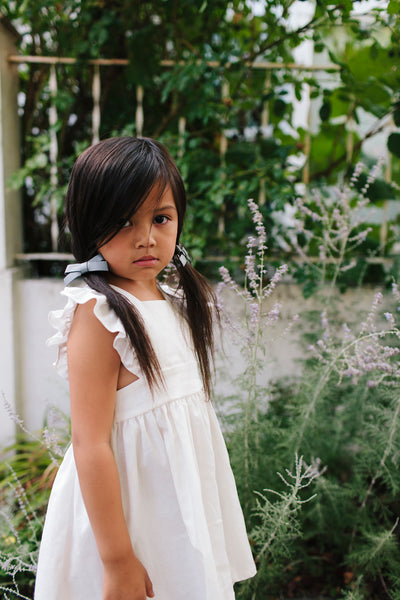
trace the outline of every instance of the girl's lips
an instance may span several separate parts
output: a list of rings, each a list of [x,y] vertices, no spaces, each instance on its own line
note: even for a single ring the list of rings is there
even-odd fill
[[[158,259],[152,256],[144,256],[134,261],[134,264],[141,265],[151,266],[157,264],[158,260]]]

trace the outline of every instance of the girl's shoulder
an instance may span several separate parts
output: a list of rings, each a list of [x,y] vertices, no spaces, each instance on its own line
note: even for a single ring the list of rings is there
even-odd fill
[[[67,300],[63,308],[49,313],[49,323],[57,332],[47,340],[47,346],[56,346],[58,353],[54,366],[59,374],[64,378],[68,379],[67,350],[67,342],[77,307],[80,306],[82,311],[87,314],[91,312],[106,330],[115,335],[113,345],[120,356],[121,361],[128,370],[134,373],[137,369],[137,363],[124,328],[120,320],[109,306],[106,297],[102,294],[94,290],[83,281],[65,288],[61,293]]]

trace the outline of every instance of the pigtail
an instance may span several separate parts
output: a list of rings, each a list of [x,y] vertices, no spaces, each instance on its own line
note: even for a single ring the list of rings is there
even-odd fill
[[[201,374],[205,391],[208,398],[211,396],[211,385],[212,367],[214,356],[214,325],[215,321],[219,322],[219,314],[215,294],[208,282],[197,270],[192,267],[190,263],[183,265],[177,261],[175,265],[178,272],[179,280],[178,290],[183,290],[182,311],[190,327],[191,335]]]
[[[71,245],[74,256],[79,263],[86,262],[84,267],[79,269],[79,273],[91,288],[105,296],[109,305],[123,324],[142,371],[151,389],[164,384],[160,365],[140,315],[128,299],[110,286],[106,279],[88,266],[101,250],[102,245],[108,242],[119,230],[124,222],[137,211],[151,191],[157,188],[160,199],[167,186],[171,187],[178,215],[177,242],[181,234],[186,208],[186,193],[180,173],[170,154],[159,142],[146,138],[118,137],[102,141],[92,146],[80,155],[73,168],[66,197],[66,215],[71,234]],[[215,295],[205,278],[192,267],[183,253],[175,263],[179,277],[179,287],[183,293],[182,301],[175,299],[188,322],[193,344],[206,394],[210,397],[212,363],[214,356],[213,320],[218,314]]]
[[[120,320],[127,334],[132,347],[136,354],[137,360],[151,390],[162,386],[164,382],[159,362],[146,330],[143,320],[139,312],[133,304],[124,296],[110,286],[105,278],[95,273],[86,273],[81,276],[91,288],[105,296],[109,306]]]

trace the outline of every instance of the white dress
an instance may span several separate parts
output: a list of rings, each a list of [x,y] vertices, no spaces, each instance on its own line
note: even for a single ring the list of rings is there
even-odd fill
[[[59,331],[49,342],[58,346],[58,359],[55,365],[61,375],[67,377],[66,342],[76,306],[96,298],[94,313],[108,331],[117,333],[113,343],[124,366],[140,379],[118,391],[112,433],[112,446],[120,477],[124,512],[134,551],[147,570],[152,581],[156,600],[234,600],[233,582],[254,576],[255,568],[226,448],[211,402],[206,400],[186,324],[179,316],[170,300],[140,301],[130,294],[118,288],[138,309],[143,319],[161,366],[166,385],[165,390],[152,395],[144,379],[120,321],[109,308],[105,297],[82,283],[61,292],[69,299],[64,309],[50,313],[50,321]],[[40,550],[34,600],[102,600],[102,565],[81,494],[71,445],[59,469],[50,497]]]

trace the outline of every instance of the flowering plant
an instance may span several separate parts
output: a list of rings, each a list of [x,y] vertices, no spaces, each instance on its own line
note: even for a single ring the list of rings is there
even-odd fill
[[[282,303],[274,301],[277,285],[288,271],[285,265],[271,274],[266,262],[266,237],[259,211],[253,201],[248,202],[257,234],[248,241],[244,267],[245,275],[243,288],[237,285],[225,268],[221,269],[222,281],[217,290],[226,325],[224,332],[231,355],[234,341],[238,344],[242,367],[237,367],[228,392],[222,389],[219,404],[232,464],[258,566],[257,578],[238,586],[237,597],[244,600],[272,599],[279,593],[294,596],[315,593],[333,598],[368,600],[375,594],[400,598],[400,552],[397,541],[400,518],[397,499],[400,488],[399,461],[400,452],[399,349],[400,328],[399,321],[400,296],[397,284],[393,282],[391,294],[376,290],[369,311],[347,313],[344,323],[340,319],[341,300],[336,287],[341,274],[346,271],[348,253],[364,241],[368,231],[360,218],[365,202],[359,198],[353,205],[354,192],[350,186],[336,205],[320,203],[321,231],[325,246],[321,248],[317,263],[319,293],[313,296],[312,311],[302,310],[300,316],[291,317],[280,330],[293,341],[293,328],[297,333],[298,344],[311,337],[313,341],[302,347],[302,367],[297,376],[274,376],[274,370],[268,369],[271,341],[276,336],[277,326],[285,315]],[[302,212],[309,217],[315,212],[315,198],[302,201]],[[227,291],[239,301],[242,310],[231,313]],[[231,369],[233,362],[230,355],[228,363]]]
[[[39,546],[47,503],[51,487],[68,438],[69,424],[67,418],[53,408],[48,409],[47,422],[40,436],[33,434],[26,429],[22,420],[3,396],[3,405],[11,420],[17,425],[19,432],[15,443],[1,451],[0,456],[0,591],[4,600],[17,598],[28,600],[32,598]]]
[[[337,287],[343,291],[349,286],[360,285],[365,279],[372,268],[385,268],[385,257],[396,236],[395,226],[387,228],[384,222],[380,228],[373,224],[379,210],[369,199],[370,190],[374,185],[381,170],[381,160],[365,175],[366,166],[361,162],[357,163],[348,182],[329,188],[315,188],[308,190],[296,200],[297,211],[291,228],[287,230],[287,243],[296,255],[296,267],[293,274],[298,281],[304,285],[304,296],[310,296],[318,290],[329,287],[332,291]]]

